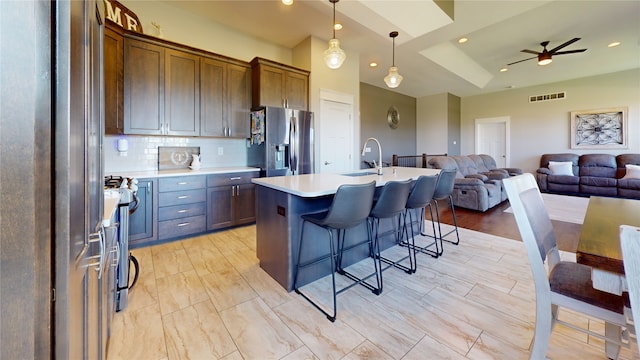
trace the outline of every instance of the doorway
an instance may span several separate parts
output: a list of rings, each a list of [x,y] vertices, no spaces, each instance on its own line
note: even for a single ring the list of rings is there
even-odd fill
[[[353,170],[353,152],[354,132],[353,99],[352,95],[347,95],[321,90],[320,103],[320,120],[316,122],[315,126],[318,132],[318,160],[316,164],[316,172],[321,173],[336,173],[349,171]]]
[[[508,167],[510,163],[510,117],[504,116],[505,117],[483,118],[475,119],[475,154],[487,154],[491,156],[495,159],[498,168],[504,167]]]

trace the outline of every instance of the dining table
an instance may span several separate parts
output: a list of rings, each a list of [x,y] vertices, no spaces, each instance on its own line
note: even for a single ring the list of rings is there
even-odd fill
[[[577,262],[592,267],[592,279],[594,288],[614,294],[620,295],[627,289],[624,271],[623,259],[619,239],[620,225],[640,226],[640,200],[608,197],[592,196],[589,200],[580,235],[576,255]]]

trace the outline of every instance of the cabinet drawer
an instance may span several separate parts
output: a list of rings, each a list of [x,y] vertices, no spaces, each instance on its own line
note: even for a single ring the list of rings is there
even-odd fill
[[[205,187],[206,180],[204,175],[200,176],[185,176],[181,177],[159,178],[159,192],[163,192],[185,190],[200,189]]]
[[[200,216],[195,216],[179,219],[158,222],[159,239],[168,239],[176,237],[186,236],[192,234],[200,233],[206,230],[206,215],[198,215]]]
[[[198,203],[181,205],[167,206],[159,208],[158,215],[158,221],[163,221],[177,219],[206,214],[206,202],[202,202]]]
[[[221,174],[207,175],[207,186],[210,187],[234,185],[246,183],[250,183],[252,178],[256,178],[260,176],[258,171],[254,171],[250,172],[246,172],[232,173]]]
[[[197,203],[206,201],[206,189],[193,190],[179,191],[158,193],[159,199],[158,201],[159,207],[171,206],[176,205]]]

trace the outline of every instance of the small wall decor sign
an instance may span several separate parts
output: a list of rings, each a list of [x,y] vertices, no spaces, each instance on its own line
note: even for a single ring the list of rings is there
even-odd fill
[[[579,111],[571,112],[571,149],[628,149],[627,116],[628,109],[625,107],[612,108],[584,111]]]

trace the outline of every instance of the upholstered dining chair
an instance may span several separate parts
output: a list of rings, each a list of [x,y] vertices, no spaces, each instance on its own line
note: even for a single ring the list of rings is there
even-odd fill
[[[521,175],[502,179],[528,256],[533,276],[536,294],[536,318],[535,331],[530,359],[545,359],[551,332],[556,323],[584,332],[592,336],[605,340],[606,354],[610,359],[616,359],[620,349],[622,328],[627,325],[623,310],[624,302],[622,297],[592,288],[591,268],[585,265],[561,260],[551,222],[535,179],[532,174],[526,173]],[[557,319],[560,307],[584,314],[605,321],[605,336]]]
[[[460,240],[457,223],[457,221],[453,199],[453,191],[455,183],[456,171],[455,169],[442,169],[439,174],[432,201],[435,205],[435,209],[438,226],[439,238],[441,246],[438,255],[442,255],[443,250],[442,243],[445,241],[458,245]],[[440,215],[439,202],[442,201],[448,201],[451,209],[454,226],[453,229],[444,234],[442,232]],[[456,240],[455,241],[445,238],[455,232],[456,236]]]
[[[328,210],[320,212],[302,215],[302,225],[297,265],[294,280],[294,291],[299,294],[327,317],[332,322],[336,321],[337,311],[337,295],[358,284],[363,285],[377,295],[382,291],[380,260],[372,256],[373,262],[373,272],[363,278],[357,278],[353,276],[347,276],[354,281],[338,290],[336,284],[335,273],[337,272],[343,275],[347,275],[342,266],[342,253],[344,249],[345,234],[348,230],[366,222],[367,226],[368,239],[364,241],[369,244],[369,252],[374,254],[373,241],[368,226],[368,219],[373,203],[376,181],[363,184],[351,184],[341,185],[337,190]],[[330,261],[332,284],[332,300],[333,310],[331,314],[310,297],[303,293],[299,287],[298,281],[300,272],[305,268],[326,260],[328,257]],[[329,253],[312,259],[302,259],[304,253],[303,249],[305,242],[314,241],[325,241],[321,239],[305,237],[305,226],[308,222],[326,230],[328,235],[328,243]],[[376,285],[370,284],[367,280],[372,277],[376,277]],[[334,242],[334,230],[338,235]]]
[[[436,235],[435,222],[433,215],[432,201],[439,176],[420,176],[414,182],[406,204],[404,217],[406,222],[407,216],[409,219],[409,224],[411,231],[411,243],[408,236],[405,244],[403,241],[402,245],[413,247],[415,252],[421,252],[437,258],[441,253],[440,248],[442,247],[438,243],[438,239]],[[415,245],[415,240],[414,223],[418,222],[418,234],[425,234],[424,228],[426,219],[425,215],[427,207],[429,209],[434,241],[424,246],[419,246]],[[416,217],[416,220],[413,219],[413,212],[419,212]],[[431,249],[435,245],[435,250]]]
[[[626,281],[627,282],[632,316],[635,324],[640,324],[640,228],[627,225],[620,226],[620,242],[623,258]],[[640,348],[636,342],[636,356],[640,356]],[[636,335],[637,337],[637,328]]]

